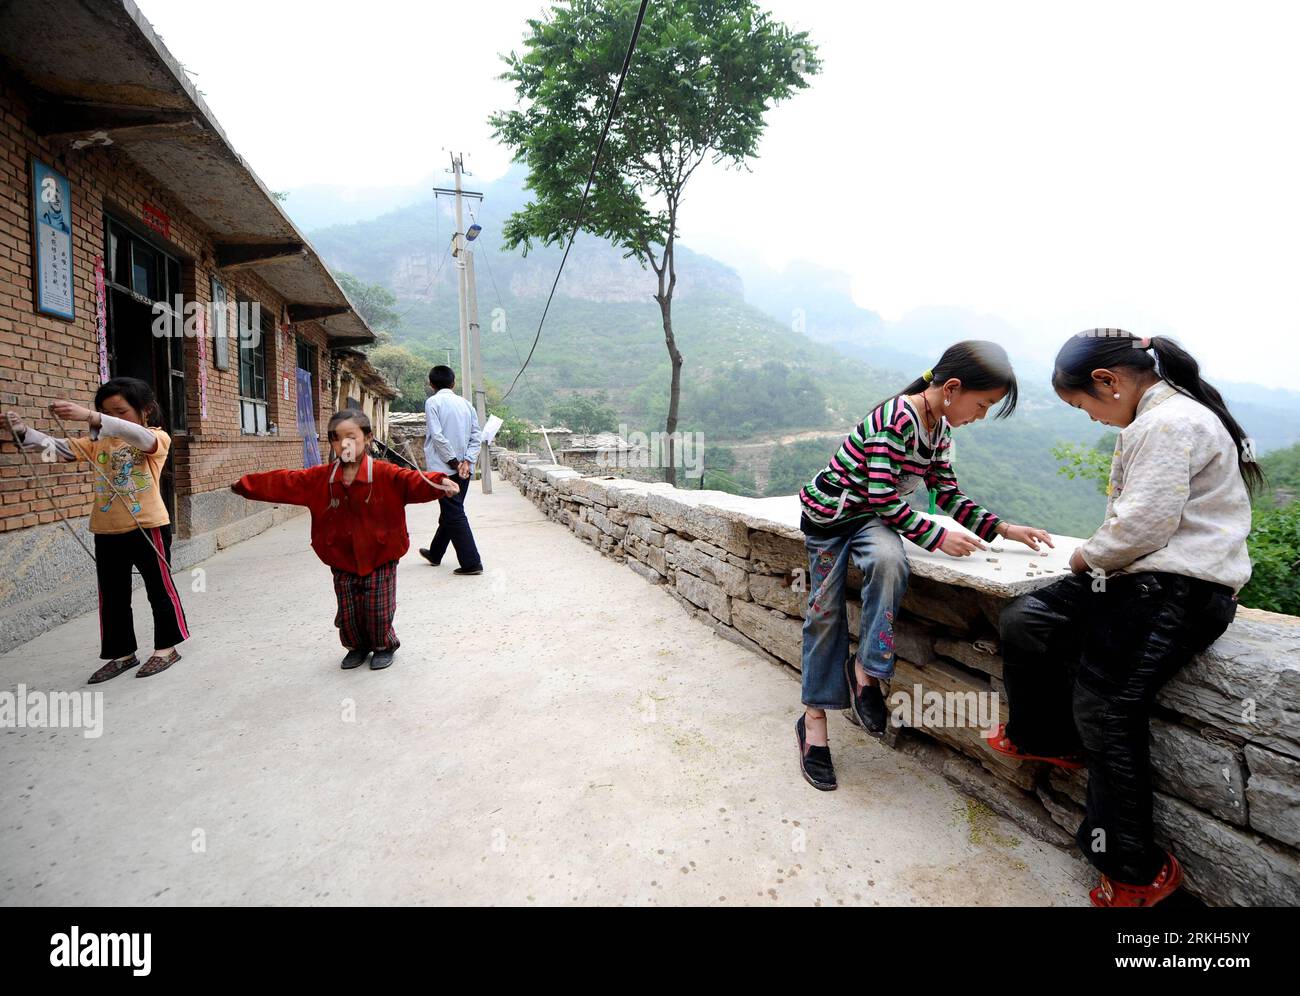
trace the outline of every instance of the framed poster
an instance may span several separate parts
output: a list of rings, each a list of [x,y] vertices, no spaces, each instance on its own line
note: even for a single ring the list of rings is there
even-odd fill
[[[72,208],[69,181],[65,176],[33,157],[31,161],[33,220],[33,276],[36,312],[70,320],[75,318],[72,242]]]
[[[219,370],[228,370],[230,366],[228,327],[227,293],[223,284],[213,275],[211,282],[213,355],[213,366]]]

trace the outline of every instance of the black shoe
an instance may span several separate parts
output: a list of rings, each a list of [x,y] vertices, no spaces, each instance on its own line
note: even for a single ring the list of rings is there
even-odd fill
[[[420,548],[418,552],[425,559],[434,566],[439,566],[442,560],[433,558],[431,550],[424,548]]]
[[[846,678],[851,696],[851,705],[848,711],[850,719],[870,735],[881,739],[885,734],[888,716],[884,699],[879,684],[863,686],[860,691],[854,692],[856,685],[856,670],[854,664],[854,658],[851,654],[846,660],[845,665]]]
[[[801,715],[795,726],[800,753],[800,769],[804,778],[817,789],[825,791],[836,790],[837,783],[829,747],[811,745],[806,742],[805,715]]]
[[[370,664],[371,670],[377,670],[386,668],[392,664],[396,651],[394,650],[384,650],[382,651],[375,651]]]
[[[342,669],[353,669],[364,663],[370,651],[365,649],[351,649],[345,656],[340,665]]]
[[[465,576],[479,575],[483,573],[483,567],[481,566],[470,568],[459,567],[453,570],[453,574]]]

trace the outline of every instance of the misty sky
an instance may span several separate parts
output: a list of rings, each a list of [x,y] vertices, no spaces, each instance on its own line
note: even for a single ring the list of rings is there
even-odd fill
[[[753,256],[778,269],[796,257],[853,273],[857,303],[893,319],[918,306],[949,305],[1002,316],[1053,345],[1078,329],[1104,324],[1177,336],[1219,377],[1293,388],[1300,377],[1300,240],[1300,131],[1295,126],[1300,63],[1294,56],[1300,4],[1254,2],[868,2],[769,0],[768,10],[812,35],[826,66],[813,85],[773,111],[753,173],[701,169],[684,200],[685,243],[736,265]],[[281,191],[319,183],[361,187],[408,186],[446,166],[446,149],[464,150],[468,167],[487,181],[506,171],[508,155],[492,143],[486,115],[513,101],[496,54],[517,46],[539,2],[422,3],[376,0],[361,4],[225,0],[220,10],[185,0],[137,0],[174,55],[186,65],[236,147],[271,188]]]

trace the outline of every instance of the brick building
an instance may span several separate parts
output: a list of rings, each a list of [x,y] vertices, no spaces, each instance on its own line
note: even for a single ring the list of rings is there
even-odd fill
[[[89,403],[104,374],[136,376],[153,383],[174,441],[163,488],[177,534],[172,566],[178,570],[269,523],[269,511],[232,494],[227,485],[244,472],[303,466],[323,444],[323,423],[338,389],[339,349],[369,343],[375,338],[303,235],[229,142],[190,80],[131,0],[17,0],[0,8],[0,411],[15,410],[37,428],[57,433],[47,405],[58,397]],[[47,625],[94,606],[94,568],[57,518],[56,506],[84,532],[91,494],[91,476],[73,465],[38,466],[33,479],[5,430],[0,463],[0,650],[29,638]]]

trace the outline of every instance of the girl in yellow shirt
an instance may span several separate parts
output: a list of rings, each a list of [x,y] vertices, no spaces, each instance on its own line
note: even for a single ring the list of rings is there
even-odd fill
[[[162,413],[147,382],[120,376],[101,385],[95,396],[93,410],[69,401],[54,401],[50,407],[61,419],[85,420],[91,430],[88,436],[65,439],[51,437],[26,425],[14,412],[8,415],[15,438],[25,451],[39,451],[46,462],[87,460],[95,467],[95,499],[90,515],[90,530],[94,537],[98,587],[102,658],[107,662],[92,674],[88,683],[99,683],[139,665],[131,605],[132,567],[140,571],[154,615],[154,652],[137,673],[138,678],[159,673],[181,658],[175,646],[189,637],[183,607],[169,567],[171,536],[170,517],[160,492],[160,477],[170,449],[171,438],[160,426]]]

